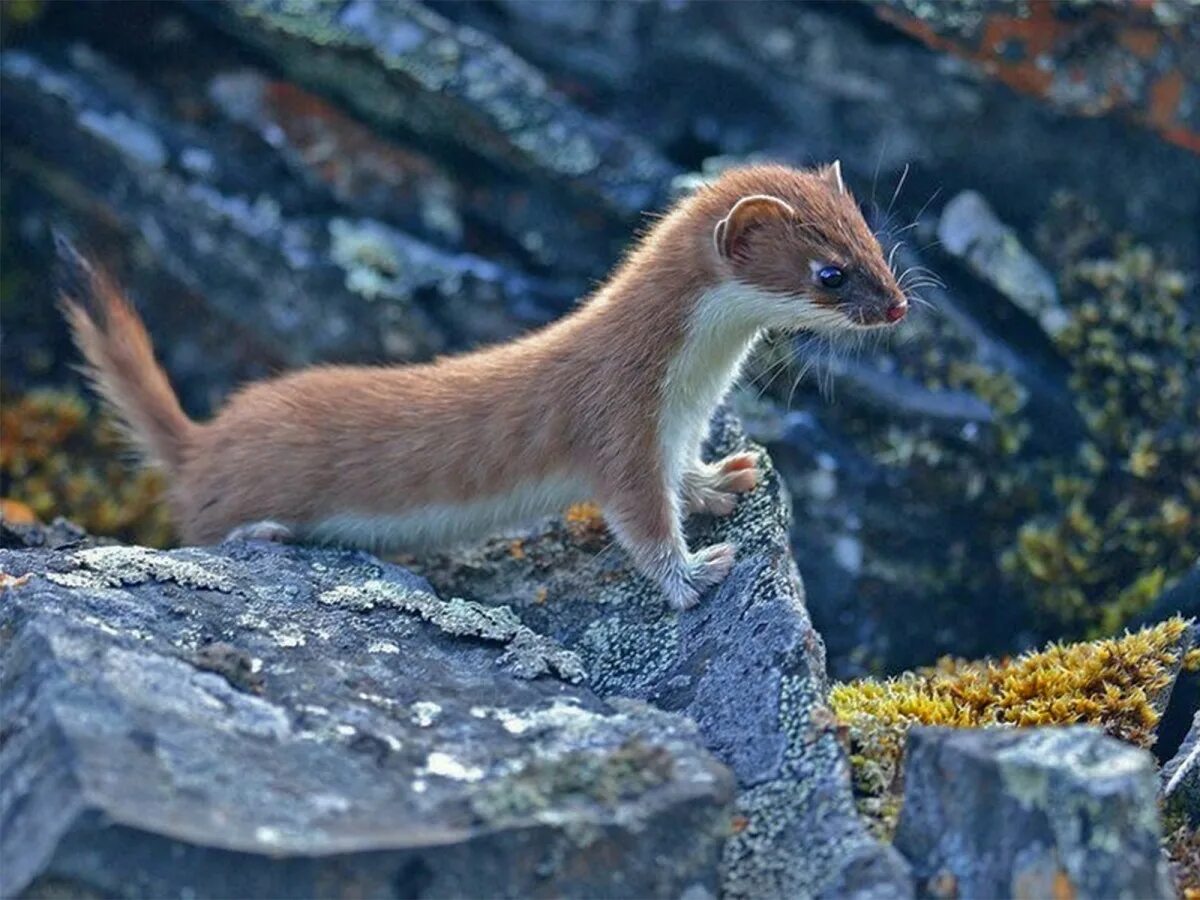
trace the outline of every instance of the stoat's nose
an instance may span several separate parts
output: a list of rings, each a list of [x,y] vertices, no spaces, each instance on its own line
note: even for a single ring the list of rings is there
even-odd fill
[[[908,307],[906,300],[901,299],[893,302],[886,310],[885,315],[886,319],[891,323],[895,323],[904,318]]]

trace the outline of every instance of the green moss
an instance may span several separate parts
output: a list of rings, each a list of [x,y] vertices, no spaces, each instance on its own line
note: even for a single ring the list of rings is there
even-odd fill
[[[996,662],[943,661],[934,669],[909,673],[888,680],[865,679],[833,686],[829,703],[841,725],[847,728],[855,788],[861,810],[883,834],[890,833],[899,810],[901,761],[907,730],[916,724],[964,728],[993,726],[1010,727],[1078,723],[1101,725],[1112,735],[1143,747],[1150,746],[1166,700],[1193,638],[1191,625],[1179,617],[1119,638],[1069,645],[1055,644],[1012,660]]]

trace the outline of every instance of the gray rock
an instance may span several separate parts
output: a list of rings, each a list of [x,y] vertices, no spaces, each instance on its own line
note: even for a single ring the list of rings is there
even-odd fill
[[[1085,726],[1023,730],[996,729],[974,730],[919,728],[910,732],[906,749],[905,797],[895,843],[911,862],[923,890],[931,895],[981,899],[1005,896],[1100,898],[1173,897],[1161,849],[1152,756]]]
[[[173,340],[159,343],[184,389],[195,377],[199,394],[227,387],[250,341],[256,365],[280,367],[340,359],[413,360],[458,347],[510,337],[528,325],[545,321],[569,299],[537,277],[516,272],[503,263],[443,248],[350,209],[313,213],[320,201],[273,171],[275,152],[263,142],[234,155],[225,148],[243,143],[231,125],[203,131],[171,117],[154,96],[100,56],[82,47],[63,55],[8,50],[0,58],[6,134],[32,154],[26,162],[80,221],[116,224],[150,250],[154,265],[201,299],[203,325],[223,328],[223,338],[212,352],[195,347],[195,318],[171,328]],[[161,288],[146,292],[152,326],[178,305],[178,297]],[[151,135],[162,153],[145,151]],[[230,339],[230,328],[245,339]]]
[[[1200,827],[1200,710],[1194,714],[1192,724],[1178,752],[1164,767],[1161,774],[1161,791],[1163,799],[1169,807],[1182,813],[1193,827]]]
[[[1053,276],[1021,243],[1015,231],[1001,222],[984,198],[976,191],[964,191],[950,200],[944,208],[938,227],[938,236],[947,252],[964,260],[973,271],[1040,324],[1048,336],[1055,337],[1068,324],[1069,316],[1061,304]]]
[[[725,848],[721,893],[727,897],[904,896],[911,890],[905,866],[895,853],[870,836],[857,816],[850,791],[848,762],[824,699],[827,688],[823,645],[805,610],[803,588],[788,546],[790,510],[786,491],[764,453],[765,485],[742,499],[731,518],[691,522],[690,546],[732,539],[739,544],[739,557],[728,580],[693,609],[679,615],[667,609],[658,591],[629,568],[604,531],[588,522],[557,522],[467,551],[417,561],[417,568],[442,591],[511,607],[525,624],[579,654],[590,685],[601,697],[632,696],[695,719],[707,747],[734,771],[740,788],[735,829]],[[719,413],[707,453],[714,458],[749,446],[732,415]]]
[[[160,552],[118,545],[62,551],[0,549],[0,570],[10,576],[0,594],[0,722],[0,895],[243,896],[710,896],[715,892],[722,841],[729,830],[732,778],[699,744],[692,723],[633,700],[602,701],[590,690],[563,681],[583,677],[577,657],[524,626],[506,609],[437,598],[422,579],[364,554],[229,543],[219,548]]]
[[[270,53],[294,78],[330,92],[385,130],[403,128],[421,137],[463,147],[503,167],[550,178],[595,202],[600,210],[627,220],[654,204],[676,170],[647,143],[581,111],[548,85],[543,74],[483,32],[457,26],[427,7],[405,0],[382,4],[361,0],[340,4],[306,4],[300,7],[275,0],[257,0],[229,5],[196,4],[237,37]]]
[[[1043,471],[1072,476],[1086,429],[1071,366],[1041,329],[933,244],[941,199],[969,187],[982,193],[1027,245],[1042,231],[1041,257],[1057,274],[1091,242],[1089,216],[1067,231],[1046,227],[1059,190],[1078,195],[1168,258],[1194,268],[1200,173],[1192,155],[1114,120],[1071,119],[984,79],[882,25],[860,4],[650,2],[617,7],[507,0],[419,5],[335,2],[141,5],[139,27],[119,27],[89,6],[60,6],[30,27],[14,26],[4,58],[33,57],[40,69],[4,72],[0,125],[7,220],[6,270],[24,282],[8,311],[4,376],[10,388],[63,379],[74,360],[44,278],[49,224],[64,222],[107,252],[146,314],[163,358],[190,411],[203,415],[235,385],[305,361],[406,361],[502,338],[558,315],[608,272],[635,231],[637,213],[657,211],[680,173],[755,155],[803,164],[841,156],[848,183],[905,245],[894,253],[898,271],[930,267],[952,286],[926,295],[937,309],[915,308],[894,339],[845,364],[829,363],[836,404],[785,367],[773,384],[778,416],[801,412],[811,423],[770,446],[798,504],[793,544],[804,568],[810,611],[825,637],[831,669],[841,676],[910,668],[945,652],[975,658],[1060,636],[1036,623],[1029,590],[1000,565],[1020,526],[1054,503]],[[1117,591],[1157,563],[1126,565],[1105,588]],[[1168,329],[1151,327],[1144,348],[1157,359]],[[1195,290],[1181,296],[1182,322],[1196,321]],[[836,481],[815,471],[824,456],[837,460]],[[1067,280],[1059,287],[1073,310],[1080,294]]]

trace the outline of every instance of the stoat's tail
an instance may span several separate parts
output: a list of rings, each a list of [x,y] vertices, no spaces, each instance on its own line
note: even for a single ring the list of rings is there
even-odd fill
[[[76,344],[85,359],[84,373],[118,418],[135,447],[140,450],[148,463],[172,470],[179,468],[198,425],[186,416],[160,365],[155,359],[149,335],[131,303],[101,269],[81,255],[69,241],[57,234],[56,241],[62,274],[61,303]]]

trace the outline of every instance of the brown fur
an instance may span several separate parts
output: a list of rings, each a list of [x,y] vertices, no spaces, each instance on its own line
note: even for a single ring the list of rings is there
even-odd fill
[[[699,295],[733,277],[769,290],[813,292],[810,257],[856,267],[890,293],[896,290],[880,250],[849,195],[839,193],[829,170],[804,172],[775,165],[734,170],[680,203],[650,230],[601,289],[569,316],[520,340],[462,355],[404,367],[317,367],[251,385],[235,394],[212,420],[200,426],[185,417],[153,357],[145,330],[127,301],[99,274],[91,280],[91,308],[67,298],[67,317],[98,389],[124,420],[138,443],[171,476],[171,508],[186,542],[216,542],[238,526],[265,519],[301,528],[339,513],[388,514],[485,497],[552,474],[574,474],[588,482],[616,533],[642,570],[654,575],[664,553],[674,566],[681,539],[678,504],[672,502],[657,430],[668,363],[682,349]],[[714,230],[741,197],[768,193],[795,209],[792,217],[763,206],[737,225],[736,253],[728,258],[714,250]],[[730,463],[724,490],[742,491],[754,486],[742,463]]]

